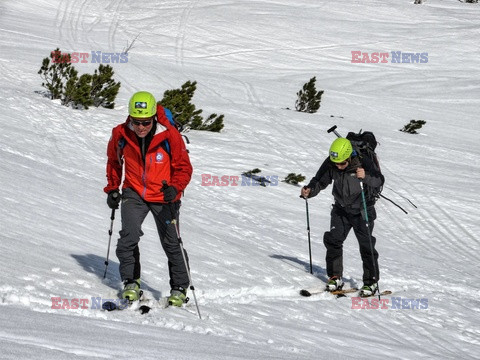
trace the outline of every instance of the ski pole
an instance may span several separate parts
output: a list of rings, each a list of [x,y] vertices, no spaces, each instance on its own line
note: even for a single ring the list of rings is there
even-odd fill
[[[177,237],[182,256],[189,280],[190,285],[190,289],[193,295],[198,315],[200,320],[202,319],[195,293],[195,289],[193,284],[189,267],[186,258],[185,251],[183,246],[183,242],[180,235],[179,227],[173,203],[169,203],[171,213],[172,217],[170,223],[174,225],[176,232]],[[169,186],[165,180],[162,181],[163,185],[162,190]]]
[[[418,208],[410,199],[402,195],[398,192],[393,189],[394,188],[388,187],[387,188],[395,193],[401,197],[409,202],[414,208]]]
[[[106,278],[107,270],[109,262],[108,263],[109,257],[110,249],[112,233],[113,233],[113,227],[115,216],[115,209],[112,209],[111,215],[110,220],[111,218],[111,223],[109,231],[108,230],[109,236],[108,247],[107,252],[107,256],[105,262],[105,269],[103,278],[105,279]]]
[[[182,255],[183,259],[187,272],[189,280],[190,285],[190,289],[192,292],[194,299],[198,315],[200,320],[202,320],[201,314],[199,308],[197,300],[195,293],[195,289],[192,280],[190,271],[186,258],[182,240],[179,231],[179,227],[176,218],[172,218],[172,221],[170,221],[174,224],[176,231],[178,240]],[[173,204],[170,205],[173,206]]]
[[[309,198],[303,197],[301,194],[300,197],[305,199],[306,209],[307,228],[308,242],[309,250],[310,270],[310,274],[314,275],[313,274],[312,255],[311,246],[310,229],[309,218],[308,199]]]
[[[371,235],[367,210],[363,181],[360,179],[361,192],[363,205],[365,214],[365,221],[368,235],[369,239],[370,249],[372,257],[372,261],[374,270],[374,279],[377,280],[377,288],[379,300],[381,295],[377,278],[377,270],[374,253],[372,240]]]
[[[406,214],[407,214],[409,213],[405,210],[399,205],[390,199],[385,196],[381,194],[379,196],[387,200],[396,206],[400,209]],[[416,207],[415,204],[414,206]]]
[[[314,275],[313,274],[312,258],[311,243],[310,232],[309,215],[308,200],[309,199],[305,198],[306,209],[307,227],[308,241],[309,251],[310,269],[310,274]]]

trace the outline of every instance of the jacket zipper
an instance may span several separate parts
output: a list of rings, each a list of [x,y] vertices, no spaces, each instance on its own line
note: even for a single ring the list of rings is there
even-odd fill
[[[143,138],[142,137],[141,155],[143,159],[144,157],[144,171],[142,175],[143,189],[142,194],[142,198],[145,199],[147,188],[147,156],[145,152],[145,139]]]

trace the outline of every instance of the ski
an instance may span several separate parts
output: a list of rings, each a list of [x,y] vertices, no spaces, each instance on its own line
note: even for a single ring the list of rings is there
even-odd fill
[[[120,298],[109,301],[102,302],[102,309],[109,312],[112,311],[119,311],[123,310],[130,309],[140,312],[142,315],[150,312],[153,307],[158,307],[165,308],[169,305],[167,297],[162,297],[157,301],[150,299],[144,297],[143,291],[140,292],[139,300],[133,301],[126,299]]]
[[[143,314],[147,314],[151,309],[155,308],[166,309],[171,307],[172,308],[181,308],[186,307],[189,300],[188,296],[187,298],[186,298],[184,303],[181,307],[173,306],[169,301],[169,296],[164,296],[166,297],[162,297],[158,300],[146,300],[146,302],[150,305],[144,304],[145,305],[140,305],[138,309],[137,309],[143,316]]]
[[[153,308],[157,308],[164,309],[170,306],[168,299],[168,297],[163,297],[158,300],[146,299],[141,298],[140,300],[134,301],[132,302],[125,299],[121,299],[110,301],[105,301],[102,305],[102,309],[109,312],[112,311],[119,311],[129,309],[134,310],[139,312],[143,315],[149,313]]]
[[[109,312],[114,311],[120,311],[130,309],[140,312],[141,315],[149,313],[153,307],[150,300],[146,300],[144,301],[125,302],[109,301],[102,303],[102,309]],[[147,305],[147,303],[150,304],[151,305]]]
[[[128,309],[132,309],[137,310],[142,314],[148,313],[151,309],[151,307],[141,303],[149,302],[145,300],[141,301],[135,301],[131,302],[125,299],[119,299],[112,301],[107,301],[102,304],[102,309],[109,312],[114,311],[120,311]],[[139,305],[138,307],[135,305]]]
[[[361,296],[359,297],[366,298],[370,297],[379,296],[377,295],[383,296],[392,294],[392,291],[388,290],[385,290],[380,293],[381,294],[376,293],[371,295],[365,296],[358,295]]]
[[[306,297],[310,297],[310,296],[325,292],[330,294],[335,295],[338,297],[344,297],[347,295],[345,294],[356,292],[360,290],[357,288],[351,288],[332,291],[328,291],[324,288],[316,288],[314,289],[309,289],[311,290],[304,289],[300,290],[300,295]],[[389,290],[381,291],[380,296],[383,296],[392,294],[392,291]],[[368,298],[366,297],[378,296],[379,294],[375,293],[376,294],[365,296],[358,296]]]
[[[329,294],[336,295],[342,295],[358,291],[358,289],[356,288],[343,289],[339,290],[329,291],[324,288],[315,288],[317,289],[313,289],[309,290],[305,289],[300,290],[300,295],[306,297],[307,297],[324,292],[331,293]]]

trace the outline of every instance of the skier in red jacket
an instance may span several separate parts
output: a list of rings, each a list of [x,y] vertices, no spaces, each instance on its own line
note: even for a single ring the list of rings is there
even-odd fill
[[[143,233],[141,229],[142,224],[149,211],[153,214],[162,246],[168,259],[171,292],[169,303],[180,307],[186,299],[186,292],[189,285],[189,279],[187,271],[188,257],[185,251],[183,256],[175,226],[170,222],[174,218],[178,221],[181,195],[191,179],[192,169],[187,150],[181,135],[168,119],[164,108],[157,104],[152,94],[142,91],[134,94],[129,101],[129,115],[126,122],[115,127],[112,132],[107,151],[107,174],[108,184],[103,190],[108,194],[107,203],[111,209],[117,209],[121,201],[122,228],[118,241],[116,254],[120,262],[119,270],[124,286],[122,298],[132,301],[138,300],[140,296],[140,278],[141,272],[139,248],[138,243]],[[124,176],[121,196],[119,189]]]

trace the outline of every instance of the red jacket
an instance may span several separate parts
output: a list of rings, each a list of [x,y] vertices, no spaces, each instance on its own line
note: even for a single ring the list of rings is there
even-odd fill
[[[108,144],[107,153],[108,158],[106,172],[108,184],[103,190],[107,193],[120,188],[122,178],[123,162],[125,169],[123,188],[130,188],[137,192],[143,199],[149,202],[164,202],[163,193],[160,191],[163,185],[163,180],[167,181],[168,185],[174,186],[179,191],[175,201],[180,199],[182,192],[190,181],[192,173],[192,166],[182,137],[176,128],[171,125],[165,114],[163,107],[158,104],[156,131],[145,154],[145,163],[143,160],[139,143],[128,118],[126,122],[115,127]],[[165,149],[164,140],[167,140],[170,154]]]

